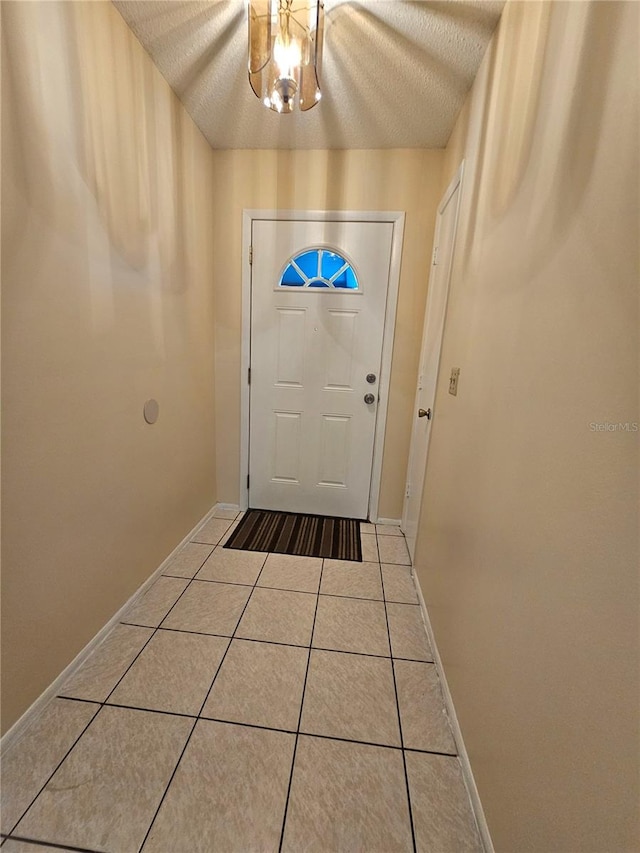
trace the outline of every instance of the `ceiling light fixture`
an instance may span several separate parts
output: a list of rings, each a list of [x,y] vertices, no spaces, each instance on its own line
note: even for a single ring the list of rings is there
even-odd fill
[[[297,108],[302,111],[310,110],[321,99],[320,78],[324,20],[324,0],[249,0],[249,81],[254,92],[266,107],[279,113],[291,113]]]

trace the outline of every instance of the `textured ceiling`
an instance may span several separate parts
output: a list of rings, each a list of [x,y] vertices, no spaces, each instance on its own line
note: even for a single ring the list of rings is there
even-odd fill
[[[456,117],[473,80],[504,5],[505,0],[325,0],[326,19],[321,102],[309,112],[280,116],[265,108],[250,90],[247,73],[247,0],[114,0],[114,3],[214,148],[336,148],[445,147]]]

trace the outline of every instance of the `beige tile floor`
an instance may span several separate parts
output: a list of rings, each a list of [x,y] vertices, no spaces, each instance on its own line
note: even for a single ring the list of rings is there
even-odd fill
[[[248,853],[255,851],[318,851],[322,853],[417,851],[452,853],[482,850],[463,780],[413,582],[404,538],[399,528],[363,524],[363,563],[235,551],[221,547],[240,518],[225,510],[205,524],[74,676],[65,683],[58,696],[2,759],[2,853],[60,850],[111,853]]]

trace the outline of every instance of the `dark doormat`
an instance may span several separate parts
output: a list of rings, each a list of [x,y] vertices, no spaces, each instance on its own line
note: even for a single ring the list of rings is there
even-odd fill
[[[271,552],[285,554],[357,561],[362,561],[360,534],[360,522],[356,520],[313,515],[249,509],[225,544],[224,548]]]

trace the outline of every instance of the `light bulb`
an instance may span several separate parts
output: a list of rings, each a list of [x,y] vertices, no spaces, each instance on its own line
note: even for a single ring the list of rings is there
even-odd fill
[[[286,43],[278,36],[275,40],[273,51],[274,60],[278,67],[280,73],[280,77],[293,77],[294,68],[300,65],[301,59],[301,53],[300,46],[297,40],[288,38]]]

